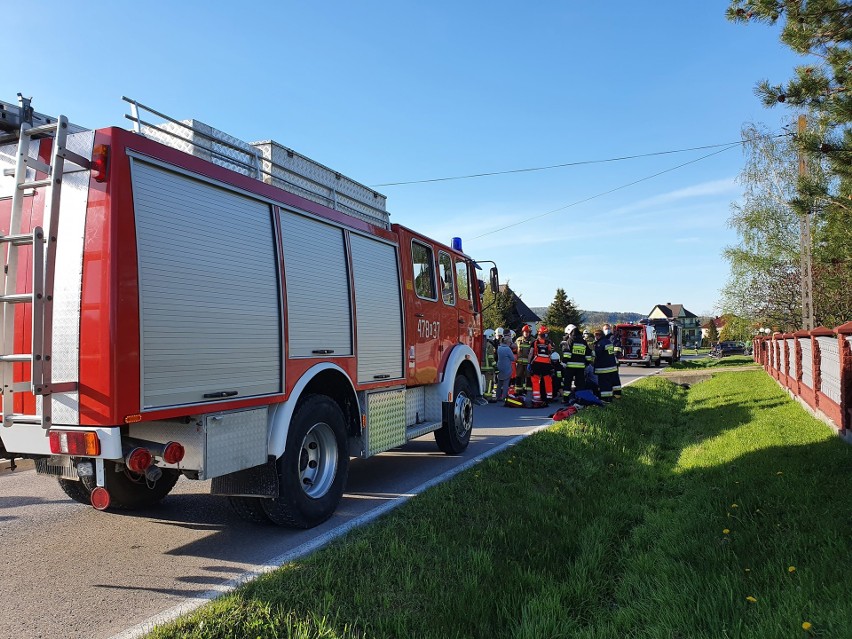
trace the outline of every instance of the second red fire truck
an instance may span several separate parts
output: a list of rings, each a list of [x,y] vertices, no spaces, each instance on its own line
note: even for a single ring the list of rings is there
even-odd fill
[[[481,291],[477,263],[461,250],[389,221],[384,196],[273,141],[246,144],[199,122],[178,122],[130,100],[134,131],[114,127],[86,130],[33,111],[25,98],[16,104],[0,103],[0,236],[6,267],[0,307],[3,315],[1,455],[34,458],[39,474],[55,476],[69,497],[100,509],[145,507],[165,498],[180,477],[212,481],[211,492],[227,496],[242,518],[300,527],[315,526],[330,517],[341,499],[351,456],[367,458],[431,432],[442,451],[456,455],[467,448],[473,424],[473,404],[481,400]],[[167,123],[153,126],[139,114],[147,109]]]

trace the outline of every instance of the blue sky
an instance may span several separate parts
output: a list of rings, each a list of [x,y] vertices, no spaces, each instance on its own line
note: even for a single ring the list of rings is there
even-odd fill
[[[392,186],[382,184],[539,167],[720,144],[738,140],[744,122],[763,122],[777,131],[791,112],[762,107],[752,90],[759,79],[783,82],[801,60],[778,42],[777,28],[727,23],[724,1],[582,2],[429,1],[294,2],[63,2],[11,3],[3,10],[6,29],[0,99],[13,102],[18,91],[33,97],[35,109],[89,127],[128,126],[123,94],[180,119],[195,118],[245,140],[273,139],[386,194],[392,220],[447,242],[459,235],[471,256],[498,261],[501,275],[531,306],[548,306],[559,286],[583,309],[647,312],[657,303],[681,303],[698,315],[714,311],[729,270],[720,253],[736,239],[725,223],[741,190],[735,182],[744,160],[738,147],[695,162],[715,149],[478,178]]]

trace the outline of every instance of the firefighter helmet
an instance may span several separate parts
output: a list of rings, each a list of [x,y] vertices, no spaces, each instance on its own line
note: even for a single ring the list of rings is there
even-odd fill
[[[565,333],[568,334],[569,334],[577,327],[573,324],[568,324],[565,328]]]
[[[539,326],[538,330],[538,334],[540,335],[544,335],[548,333],[548,330],[546,325],[543,324]]]
[[[494,329],[484,329],[483,334],[485,338],[490,340],[494,339],[495,333]]]
[[[560,358],[559,353],[555,352],[552,352],[550,356],[551,361],[555,361],[553,362],[559,361]]]
[[[510,329],[509,332],[510,337],[514,340],[516,336],[516,335],[515,331]]]
[[[498,327],[495,332],[496,337],[501,338],[504,336],[504,330],[502,327]]]
[[[529,324],[525,324],[522,328],[522,332],[532,332],[532,329]]]

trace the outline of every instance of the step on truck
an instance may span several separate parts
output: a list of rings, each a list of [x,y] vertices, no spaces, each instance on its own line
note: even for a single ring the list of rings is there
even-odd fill
[[[431,432],[443,452],[458,455],[469,445],[475,403],[483,403],[481,297],[486,285],[475,276],[481,267],[463,251],[457,237],[449,246],[390,221],[383,195],[273,141],[246,143],[200,122],[176,120],[127,98],[132,131],[116,127],[88,130],[32,110],[31,101],[20,96],[17,103],[0,102],[0,243],[5,261],[0,309],[2,313],[0,454],[34,459],[38,474],[54,476],[69,498],[100,510],[149,507],[166,497],[180,477],[211,481],[211,493],[225,496],[243,519],[307,528],[329,519],[343,495],[350,457],[368,458]],[[492,288],[499,282],[495,265],[488,273]]]
[[[621,343],[621,353],[618,357],[619,363],[632,365],[639,364],[649,367],[653,365],[659,367],[661,362],[661,353],[653,326],[645,323],[636,324],[619,324],[615,326],[615,332]]]

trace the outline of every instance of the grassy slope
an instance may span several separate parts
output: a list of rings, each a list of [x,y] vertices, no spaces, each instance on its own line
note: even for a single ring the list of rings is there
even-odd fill
[[[367,529],[361,530],[304,560],[266,576],[154,635],[158,637],[571,637],[589,638],[658,637],[674,638],[852,636],[852,608],[845,601],[852,586],[849,499],[844,489],[852,469],[852,450],[794,404],[763,372],[721,374],[688,390],[655,377],[625,389],[625,398],[607,409],[589,409],[428,492]],[[805,620],[814,625],[809,634],[800,627]]]

